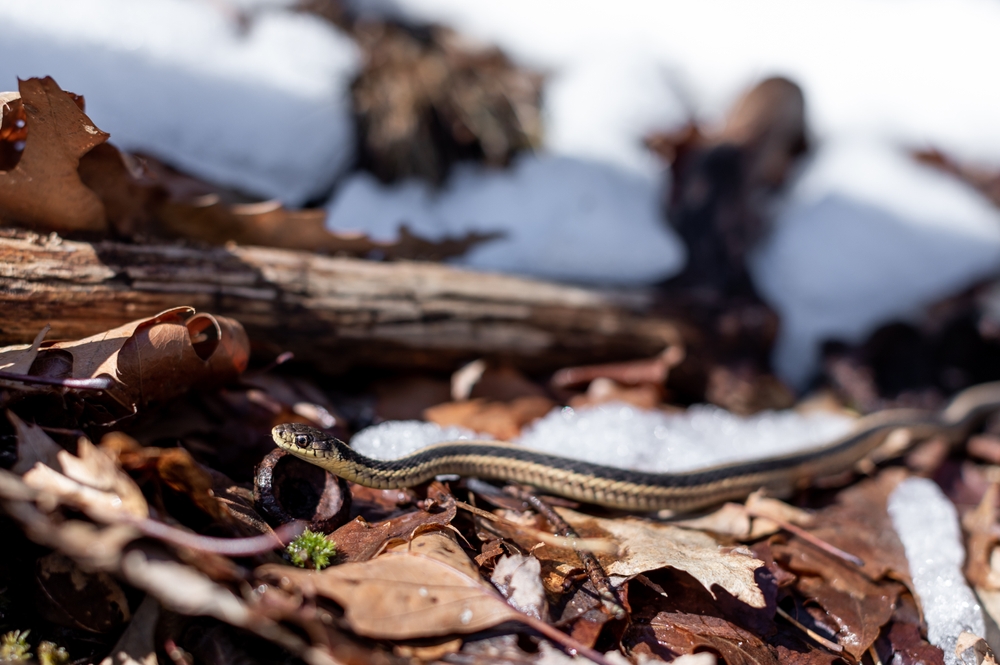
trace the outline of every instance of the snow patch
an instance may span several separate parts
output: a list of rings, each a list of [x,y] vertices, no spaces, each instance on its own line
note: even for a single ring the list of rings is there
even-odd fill
[[[931,480],[920,478],[908,478],[898,485],[888,498],[888,511],[896,531],[903,543],[915,589],[918,595],[927,626],[929,642],[942,649],[946,665],[958,665],[962,662],[954,653],[959,635],[966,630],[978,636],[986,635],[982,611],[962,572],[965,556],[963,540],[955,507]]]
[[[917,315],[923,307],[997,272],[1000,267],[1000,212],[976,191],[951,176],[914,162],[901,150],[876,140],[834,140],[823,146],[794,187],[772,233],[753,258],[751,268],[760,293],[781,315],[781,330],[774,358],[776,368],[785,379],[802,386],[816,368],[821,342],[830,338],[859,343],[880,324]]]
[[[684,258],[683,246],[662,218],[656,181],[606,164],[549,155],[524,155],[505,171],[466,164],[458,166],[442,190],[434,193],[428,184],[413,181],[391,186],[380,185],[370,174],[359,173],[350,177],[329,204],[327,227],[337,231],[364,229],[379,238],[393,238],[402,223],[422,237],[439,238],[472,232],[502,231],[506,236],[479,246],[456,262],[478,269],[520,273],[553,279],[618,284],[640,284],[660,280],[680,271]]]

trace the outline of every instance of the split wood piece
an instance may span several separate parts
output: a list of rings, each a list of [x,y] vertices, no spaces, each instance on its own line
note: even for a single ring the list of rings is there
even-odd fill
[[[0,344],[28,343],[46,323],[53,327],[48,339],[80,338],[182,304],[237,319],[244,325],[258,354],[267,358],[286,350],[326,371],[342,371],[352,366],[422,367],[449,370],[478,356],[507,361],[529,371],[547,371],[568,365],[653,356],[671,345],[681,346],[680,333],[670,321],[641,315],[645,298],[496,274],[474,272],[437,264],[405,262],[389,263],[321,256],[306,252],[239,246],[196,248],[174,245],[134,245],[111,242],[88,243],[0,229]]]

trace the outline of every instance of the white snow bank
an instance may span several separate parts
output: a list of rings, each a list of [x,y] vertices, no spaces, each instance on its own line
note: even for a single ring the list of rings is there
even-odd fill
[[[965,551],[957,513],[953,505],[931,480],[919,478],[910,478],[899,484],[889,497],[888,509],[893,525],[903,544],[915,588],[919,598],[927,626],[929,642],[942,649],[946,665],[959,665],[960,661],[954,652],[958,638],[964,630],[979,636],[985,636],[985,626],[981,609],[962,572],[965,556]]]
[[[777,309],[781,317],[781,331],[774,361],[781,376],[799,385],[815,371],[820,342],[833,338],[859,343],[880,324],[917,314],[922,307],[1000,269],[1000,212],[976,191],[948,175],[914,162],[902,151],[877,141],[832,141],[822,148],[791,192],[786,210],[779,217],[772,235],[759,250],[752,263],[754,279],[763,296]]]
[[[527,155],[520,158],[506,171],[465,164],[457,166],[441,192],[434,192],[426,183],[412,181],[386,187],[362,172],[347,179],[329,204],[328,227],[335,230],[364,229],[376,237],[394,238],[401,223],[423,237],[438,238],[472,231],[503,231],[506,237],[486,243],[458,260],[463,264],[480,269],[522,273],[548,278],[621,284],[653,282],[676,273],[683,265],[684,248],[662,219],[656,181],[609,165],[565,157]]]
[[[352,156],[353,140],[347,87],[359,60],[353,42],[314,16],[262,9],[245,32],[214,3],[195,0],[32,0],[28,2],[0,2],[0,90],[16,90],[17,78],[52,75],[62,88],[85,95],[89,117],[121,147],[148,152],[204,178],[297,205],[327,190]]]
[[[576,115],[603,114],[605,100],[659,97],[663,88],[677,90],[700,118],[719,119],[738,94],[756,79],[776,74],[789,76],[804,87],[812,127],[821,136],[867,130],[898,142],[922,145],[929,142],[969,157],[1000,163],[1000,96],[993,85],[995,64],[1000,58],[1000,4],[981,0],[914,0],[903,5],[891,0],[770,0],[750,3],[739,0],[622,0],[612,3],[589,0],[353,0],[358,9],[444,23],[478,39],[495,43],[520,61],[558,76],[587,77],[593,84],[580,98],[589,102],[574,109]],[[600,65],[604,52],[618,58],[641,59],[645,68],[660,72],[655,81],[626,74],[617,79],[580,73]],[[605,131],[630,141],[628,112],[617,115],[618,126],[603,126],[592,138],[596,145],[606,140]],[[670,125],[677,111],[661,120]],[[928,35],[933,35],[933,48],[928,47]]]
[[[829,442],[849,432],[854,421],[850,418],[822,412],[803,414],[792,411],[764,412],[748,417],[738,416],[713,406],[699,405],[677,415],[645,410],[621,403],[610,403],[584,409],[557,408],[527,428],[514,443],[546,453],[623,468],[657,472],[673,472],[697,469],[718,464],[754,459],[795,452]],[[380,459],[395,459],[426,446],[453,438],[471,438],[471,432],[454,428],[443,429],[432,424],[415,421],[392,421],[362,430],[351,440],[351,446],[363,454]]]

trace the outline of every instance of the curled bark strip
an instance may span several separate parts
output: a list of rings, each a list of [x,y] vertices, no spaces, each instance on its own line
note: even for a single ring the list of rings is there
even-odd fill
[[[302,461],[280,449],[275,449],[265,457],[256,469],[254,484],[254,498],[256,506],[272,524],[283,524],[297,520],[307,521],[311,530],[328,534],[347,522],[350,513],[351,495],[346,481],[333,475],[317,466]]]

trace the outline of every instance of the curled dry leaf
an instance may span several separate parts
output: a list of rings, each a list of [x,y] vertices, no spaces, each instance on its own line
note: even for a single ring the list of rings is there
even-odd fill
[[[166,400],[184,393],[196,386],[202,388],[221,385],[237,377],[246,367],[249,357],[249,341],[241,325],[234,320],[203,313],[195,314],[192,308],[178,307],[81,340],[41,343],[27,374],[56,379],[85,379],[107,376],[114,382],[105,393],[125,412],[132,412],[137,406]],[[0,349],[0,365],[7,361],[19,365],[26,349],[20,346]]]
[[[446,498],[441,502],[436,504],[437,511],[418,510],[378,523],[370,524],[360,517],[354,519],[330,534],[329,538],[337,544],[336,562],[357,562],[369,560],[383,550],[394,541],[401,540],[407,541],[423,530],[431,528],[441,528],[451,523],[456,513],[456,506],[453,498]]]
[[[78,448],[79,458],[66,451],[60,451],[57,455],[63,474],[41,463],[37,463],[24,476],[24,484],[42,493],[43,500],[56,505],[63,504],[80,510],[98,522],[111,523],[147,518],[149,514],[147,504],[139,488],[132,479],[119,469],[108,455],[85,439],[80,439]]]
[[[80,157],[107,140],[108,134],[96,128],[70,95],[60,89],[52,78],[19,80],[20,101],[24,112],[27,132],[22,153],[15,167],[0,174],[0,219],[7,223],[19,223],[38,230],[104,232],[106,228],[104,208],[98,196],[82,182],[77,172]]]
[[[667,567],[687,572],[701,583],[714,597],[713,585],[717,585],[752,607],[765,608],[766,600],[756,580],[756,573],[764,564],[748,550],[723,548],[712,537],[700,532],[634,518],[612,520],[587,516],[565,509],[556,509],[580,533],[591,533],[596,528],[613,537],[626,551],[625,556],[612,560],[606,560],[599,555],[606,570],[614,583],[616,578],[629,579],[641,573]]]

